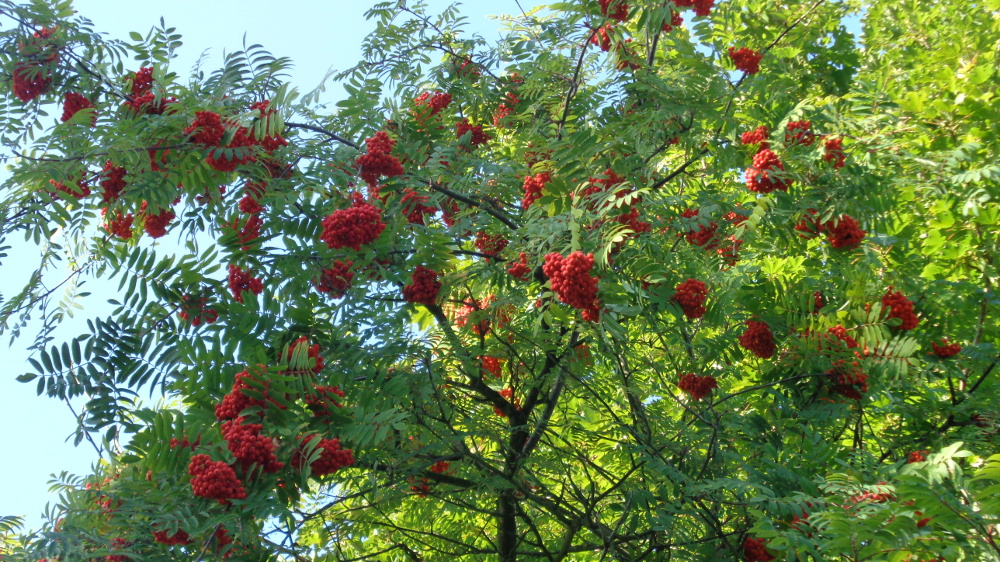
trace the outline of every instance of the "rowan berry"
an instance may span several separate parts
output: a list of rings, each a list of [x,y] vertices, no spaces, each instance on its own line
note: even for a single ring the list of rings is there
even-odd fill
[[[552,289],[559,297],[561,301],[572,307],[585,310],[593,307],[597,298],[598,278],[589,275],[594,263],[593,254],[587,254],[577,251],[565,257],[557,253],[550,253],[546,255],[543,271],[550,280]]]
[[[773,172],[783,173],[785,169],[783,164],[771,150],[766,148],[760,150],[753,158],[753,165],[745,171],[746,184],[751,191],[766,194],[776,190],[787,191],[793,180],[786,178],[775,177]]]
[[[760,52],[747,48],[736,49],[730,46],[729,51],[729,56],[733,62],[736,69],[750,75],[758,73],[760,69],[759,64],[764,55]]]
[[[551,176],[549,172],[542,172],[532,176],[527,176],[524,181],[523,187],[524,193],[522,200],[522,208],[526,210],[541,197],[546,184],[551,181]]]
[[[228,284],[231,292],[234,298],[237,302],[243,303],[244,299],[243,292],[248,291],[255,295],[259,295],[263,289],[263,285],[261,279],[253,277],[249,271],[245,271],[234,264],[228,265]]]
[[[832,247],[836,249],[852,249],[860,245],[866,233],[865,231],[860,229],[856,220],[847,215],[841,215],[838,219],[829,221],[822,226],[826,230],[828,240]]]
[[[751,320],[746,320],[747,330],[740,336],[739,340],[740,346],[750,351],[756,356],[763,359],[767,359],[772,357],[776,350],[773,335],[768,325],[763,322]]]
[[[902,330],[910,330],[916,328],[919,323],[919,320],[914,312],[914,304],[899,291],[893,291],[893,287],[890,286],[886,294],[882,299],[883,310],[889,310],[887,318],[898,318],[902,322],[898,328]]]
[[[276,459],[274,439],[261,435],[262,424],[245,423],[245,417],[237,417],[222,424],[221,429],[223,438],[227,441],[228,448],[233,454],[242,469],[247,472],[255,465],[259,465],[264,473],[276,473],[285,465]]]
[[[192,457],[189,466],[188,472],[192,477],[191,484],[193,495],[209,499],[215,499],[224,504],[233,499],[243,499],[247,497],[244,487],[237,477],[232,467],[221,461],[212,461],[208,455],[199,454]]]
[[[683,391],[687,393],[695,400],[700,400],[712,392],[712,390],[718,388],[716,379],[712,375],[698,376],[692,373],[681,375],[677,386]]]
[[[752,131],[745,132],[741,134],[741,145],[759,145],[759,149],[768,149],[770,145],[768,141],[769,135],[769,127],[762,125]]]
[[[362,245],[366,245],[375,241],[386,227],[385,223],[381,219],[381,210],[370,204],[358,201],[353,206],[347,209],[336,210],[322,221],[323,230],[320,239],[333,249],[350,248],[356,251],[360,251]]]
[[[461,139],[468,133],[470,135],[468,143],[474,149],[490,141],[492,137],[484,132],[481,125],[471,125],[467,119],[464,118],[456,123],[456,138]]]
[[[811,121],[796,121],[794,122],[789,122],[786,127],[785,139],[785,143],[791,145],[797,145],[810,146],[814,143],[815,135],[810,131]]]
[[[949,344],[947,336],[940,341],[940,345],[933,342],[931,344],[933,350],[933,354],[940,358],[949,358],[961,352],[962,348],[959,344],[955,343]]]
[[[743,558],[744,562],[771,562],[776,558],[768,552],[765,539],[748,537],[743,544]]]
[[[433,306],[435,303],[442,284],[438,279],[438,273],[420,265],[418,265],[411,276],[411,284],[405,285],[402,290],[404,297],[407,302],[422,304],[426,306]]]
[[[598,0],[601,12],[604,16],[617,21],[624,22],[628,18],[629,6],[626,0]]]
[[[323,268],[320,278],[314,285],[317,291],[328,294],[334,299],[338,299],[343,297],[351,286],[354,274],[350,269],[354,262],[350,261],[344,261],[336,260],[331,268]]]
[[[691,278],[678,285],[672,299],[680,305],[686,317],[692,320],[700,318],[705,314],[706,310],[704,305],[708,292],[707,286],[702,282],[696,279]]]
[[[61,119],[62,123],[68,121],[79,111],[83,109],[92,109],[95,107],[89,99],[75,92],[67,92],[64,97],[63,112]],[[96,126],[97,113],[93,112],[91,116],[90,127]]]
[[[311,476],[320,477],[331,474],[342,468],[354,465],[354,460],[352,450],[342,448],[338,439],[325,439],[315,435],[309,435],[304,437],[300,437],[301,443],[292,460],[292,466],[301,471],[308,459],[306,452],[311,441],[318,438],[315,448],[320,453],[318,458],[310,463]]]
[[[824,157],[823,156],[825,162],[832,163],[834,168],[840,168],[845,165],[846,155],[842,147],[842,139],[838,138],[825,140],[824,146],[825,150]]]

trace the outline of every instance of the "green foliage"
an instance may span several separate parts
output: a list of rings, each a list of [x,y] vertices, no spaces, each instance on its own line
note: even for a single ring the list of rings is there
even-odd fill
[[[22,559],[379,559],[753,560],[755,540],[782,560],[997,560],[1000,473],[997,362],[998,155],[996,88],[997,3],[726,1],[665,31],[676,5],[630,1],[627,20],[611,25],[595,1],[567,2],[505,18],[497,42],[467,33],[459,5],[431,15],[422,3],[375,3],[359,65],[332,77],[344,94],[331,110],[286,82],[291,62],[253,44],[227,55],[217,70],[197,67],[184,79],[171,64],[182,38],[164,24],[121,41],[104,39],[65,2],[0,3],[0,64],[8,76],[0,103],[0,143],[16,156],[0,202],[0,261],[14,241],[39,247],[39,261],[23,290],[0,301],[0,331],[19,338],[31,319],[42,321],[22,381],[59,400],[86,396],[75,441],[105,444],[106,457],[94,476],[57,478],[60,499],[43,530],[15,541],[16,519],[0,518],[6,556]],[[231,466],[247,497],[196,497],[194,454]],[[356,249],[337,238],[336,225],[363,202],[376,208],[385,230]],[[406,301],[418,265],[433,270],[442,285],[431,305]],[[546,255],[592,254],[594,267],[561,284]],[[67,92],[83,93],[94,106],[52,127],[48,116]],[[741,139],[761,125],[781,168],[752,169],[762,146]],[[107,314],[88,315],[86,282],[112,286]],[[734,71],[730,47],[763,52],[759,74]],[[704,312],[677,294],[691,279],[706,283]],[[14,79],[27,63],[25,78],[52,80],[28,102]],[[574,309],[566,285],[584,293],[593,281],[598,296],[587,310]],[[231,432],[242,426],[253,449],[282,466],[249,459]],[[217,142],[195,141],[215,130],[202,119],[212,112],[223,124]],[[57,327],[83,313],[87,327],[68,337]],[[151,242],[160,213],[170,210],[168,237]],[[405,173],[374,173],[371,165],[393,159]],[[751,338],[747,321],[766,323],[770,337]],[[112,167],[125,170],[120,194],[113,194]],[[351,462],[324,466],[338,448]],[[394,146],[365,143],[381,131]],[[76,198],[78,179],[94,192]]]

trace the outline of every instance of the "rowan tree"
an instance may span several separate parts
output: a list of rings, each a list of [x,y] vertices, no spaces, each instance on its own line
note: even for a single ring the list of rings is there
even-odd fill
[[[65,1],[0,2],[2,148],[12,156],[0,206],[0,235],[38,246],[42,264],[27,286],[0,306],[0,331],[17,335],[30,317],[43,320],[24,381],[57,400],[87,397],[76,440],[107,443],[98,474],[58,479],[61,499],[43,530],[11,543],[6,556],[22,559],[528,560],[997,560],[998,435],[996,258],[998,223],[997,2],[576,0],[506,18],[499,41],[460,35],[460,6],[432,15],[419,4],[378,3],[367,14],[375,29],[357,66],[333,77],[346,95],[331,108],[286,81],[290,62],[255,46],[228,55],[218,71],[190,73],[171,65],[181,37],[162,26],[124,40],[103,38]],[[52,332],[87,296],[77,288],[88,279],[119,283],[111,314],[89,318],[87,332],[62,340]],[[863,45],[845,29],[844,18],[861,18]]]

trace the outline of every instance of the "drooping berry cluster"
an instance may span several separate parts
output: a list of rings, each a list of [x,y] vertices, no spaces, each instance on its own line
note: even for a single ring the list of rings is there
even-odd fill
[[[733,62],[736,69],[750,75],[758,73],[760,69],[759,64],[763,56],[760,52],[747,48],[736,49],[730,46],[729,51],[729,56]]]
[[[91,109],[95,107],[91,101],[85,97],[75,92],[67,92],[64,97],[63,112],[61,119],[62,122],[69,121],[77,112],[83,109]],[[90,125],[93,128],[96,124],[97,115],[95,111],[91,116]]]
[[[705,314],[706,310],[704,304],[708,294],[708,290],[706,284],[696,279],[691,278],[678,285],[672,299],[680,305],[686,317],[692,320],[700,318]]]
[[[361,178],[371,187],[375,187],[380,177],[394,177],[406,173],[400,161],[390,154],[396,142],[391,139],[385,131],[379,131],[373,137],[366,140],[367,153],[358,157],[356,163],[360,171]]]
[[[323,229],[320,239],[333,249],[350,248],[356,251],[360,251],[362,245],[366,245],[375,241],[386,227],[381,218],[381,211],[376,207],[362,201],[356,201],[352,207],[345,209],[340,209],[323,219],[322,224]]]
[[[166,545],[187,545],[192,543],[188,533],[179,528],[175,533],[168,535],[168,530],[154,531],[152,532],[155,542]]]
[[[231,292],[234,298],[237,302],[243,303],[244,299],[243,292],[248,291],[255,295],[259,295],[263,289],[262,279],[253,277],[249,271],[245,271],[234,264],[230,264],[228,268],[228,284]]]
[[[350,261],[344,261],[336,260],[331,268],[323,268],[320,278],[315,285],[317,291],[328,294],[335,299],[342,298],[351,286],[354,274],[350,269],[354,262]]]
[[[507,270],[510,275],[521,281],[529,281],[532,269],[528,266],[526,253],[522,252],[519,255],[518,261],[511,262]]]
[[[501,235],[493,235],[489,234],[484,231],[478,231],[475,236],[474,245],[481,253],[493,256],[498,256],[508,245],[508,240]]]
[[[498,391],[499,395],[512,404],[515,410],[520,409],[520,400],[514,396],[514,392],[513,388],[506,388]],[[507,414],[499,406],[494,406],[493,410],[496,415],[506,418]]]
[[[744,562],[771,562],[776,558],[767,551],[766,542],[764,539],[747,537],[743,545]]]
[[[856,361],[849,361],[842,360],[834,362],[834,369],[830,371],[831,377],[833,384],[832,391],[854,400],[861,400],[863,396],[868,390],[867,375],[860,367]]]
[[[101,213],[105,218],[104,228],[110,233],[122,239],[130,239],[132,236],[132,229],[134,218],[132,213],[128,213],[123,215],[121,211],[113,211],[110,215],[107,208],[102,208]]]
[[[490,356],[481,356],[481,365],[482,369],[497,378],[501,377],[502,367],[501,359]]]
[[[330,416],[333,411],[329,409],[331,405],[336,408],[341,408],[343,404],[334,397],[343,398],[346,394],[337,386],[321,386],[317,385],[313,387],[314,393],[307,394],[305,398],[306,406],[318,417]]]
[[[794,122],[789,122],[786,127],[785,139],[785,143],[791,145],[796,145],[811,146],[815,140],[815,136],[811,131],[811,121],[796,121]]]
[[[224,396],[222,402],[215,406],[215,415],[218,420],[231,420],[239,417],[243,410],[252,406],[264,407],[266,404],[268,383],[252,376],[246,369],[235,375],[235,380],[230,393]],[[254,399],[243,391],[250,390],[263,393],[262,399]],[[260,377],[265,371],[261,365]],[[258,384],[252,384],[247,381],[252,381]]]
[[[551,181],[551,176],[549,172],[542,172],[532,176],[527,176],[524,181],[523,187],[524,193],[522,200],[522,207],[525,211],[542,196],[542,192],[546,184]]]
[[[716,237],[718,225],[713,222],[709,222],[707,226],[701,223],[697,224],[697,229],[692,228],[688,232],[685,237],[688,243],[697,246],[701,246],[707,249],[713,249],[717,247],[720,241]],[[686,218],[697,218],[701,211],[697,209],[688,209],[681,213],[681,217]]]
[[[590,43],[600,48],[604,52],[609,52],[611,47],[612,39],[611,35],[614,28],[612,22],[609,22],[598,28],[594,29],[590,38]]]
[[[902,322],[898,327],[902,330],[910,330],[916,328],[919,323],[919,320],[914,312],[914,304],[899,291],[894,291],[893,287],[889,287],[887,293],[883,296],[882,301],[883,309],[889,310],[887,318],[898,318]]]
[[[235,238],[240,244],[240,249],[245,252],[255,246],[260,234],[261,228],[263,224],[263,220],[258,214],[251,214],[243,218],[237,217],[231,222],[226,222],[226,227],[233,232]]]
[[[242,469],[246,472],[255,466],[260,466],[264,473],[277,473],[285,464],[278,461],[275,451],[274,439],[261,435],[263,424],[246,423],[245,417],[238,417],[222,424],[221,430],[223,438],[227,441],[228,448],[233,454]]]
[[[741,134],[741,145],[759,145],[759,149],[766,149],[770,146],[768,141],[769,135],[769,127],[762,125],[751,131],[745,132]]]
[[[665,20],[662,24],[661,29],[664,32],[669,32],[683,24],[683,18],[679,12],[675,12],[672,8],[670,11],[671,18],[670,16],[669,22]]]
[[[439,210],[435,207],[424,204],[430,200],[430,196],[422,195],[410,188],[404,188],[401,200],[403,208],[403,212],[407,217],[409,224],[416,224],[425,225],[425,216],[434,214]]]
[[[776,154],[769,149],[761,149],[753,158],[753,165],[745,171],[745,181],[750,191],[765,194],[776,190],[787,191],[793,180],[786,178],[779,178],[774,175],[775,170],[780,173],[785,171],[784,165],[778,158]]]
[[[856,220],[847,215],[841,215],[838,219],[829,221],[822,226],[826,230],[828,240],[832,247],[836,249],[852,249],[858,246],[864,238],[866,232],[860,228]]]
[[[214,147],[219,145],[225,134],[225,127],[222,122],[220,115],[214,112],[206,111],[197,111],[195,120],[189,126],[184,129],[184,133],[190,136],[191,142],[206,147]]]
[[[678,7],[693,7],[696,15],[704,17],[709,15],[711,9],[714,5],[715,0],[674,0],[674,5]]]
[[[764,322],[752,320],[746,320],[747,330],[740,336],[739,341],[740,346],[748,350],[758,357],[763,359],[767,359],[772,357],[776,351],[776,347],[772,333],[768,325]]]
[[[39,62],[20,62],[14,67],[12,89],[16,97],[21,101],[26,103],[34,99],[47,91],[52,81],[51,73],[46,69],[43,63]]]
[[[402,290],[404,298],[408,302],[431,306],[435,304],[437,297],[442,285],[438,278],[437,272],[418,265],[411,276],[411,284],[405,285]]]
[[[102,199],[103,203],[108,204],[117,200],[126,187],[125,177],[127,172],[124,167],[115,166],[111,161],[107,161],[101,175],[101,179],[99,183],[102,189]]]
[[[168,224],[177,216],[171,208],[163,209],[158,214],[149,214],[147,211],[149,203],[144,201],[141,208],[144,219],[143,224],[144,231],[152,238],[160,238],[166,234]]]
[[[598,0],[601,12],[604,16],[617,21],[622,22],[628,19],[629,6],[626,0]]]
[[[429,92],[423,92],[413,100],[415,108],[412,113],[419,120],[423,120],[436,115],[448,107],[452,100],[451,94],[443,92],[434,92],[433,95]]]
[[[683,391],[687,393],[695,400],[700,400],[712,392],[712,390],[718,388],[716,379],[710,375],[698,376],[692,373],[688,373],[681,376],[678,383],[678,387]]]
[[[319,451],[319,458],[313,461],[309,465],[312,476],[319,477],[331,474],[340,469],[354,464],[352,449],[341,449],[339,439],[325,439],[315,435],[308,435],[301,439],[301,444],[292,459],[292,466],[300,470],[304,467],[309,457],[307,453],[310,442],[319,437],[319,442],[315,446],[315,450]]]
[[[484,132],[481,125],[471,125],[466,117],[456,123],[456,138],[461,139],[467,134],[470,134],[469,141],[469,145],[474,149],[491,141],[491,136]]]
[[[91,190],[88,183],[85,179],[75,181],[76,188],[65,185],[64,183],[53,180],[49,180],[51,185],[56,188],[56,192],[49,192],[54,199],[58,191],[76,199],[80,199],[91,194]]]
[[[565,257],[557,253],[550,253],[545,256],[543,271],[550,280],[552,289],[559,297],[561,301],[572,307],[583,310],[596,308],[598,284],[599,279],[590,275],[594,262],[593,254],[587,254],[577,251]]]
[[[955,343],[949,344],[948,338],[946,337],[941,340],[940,345],[934,342],[931,343],[933,354],[940,358],[948,358],[956,355],[961,352],[962,348],[959,344]]]
[[[834,168],[841,168],[845,165],[846,159],[846,155],[842,147],[842,138],[830,138],[825,141],[824,145],[825,151],[823,159],[828,163],[832,163]]]
[[[246,498],[246,493],[244,487],[237,477],[232,467],[221,461],[212,461],[207,454],[198,454],[191,458],[188,471],[192,477],[191,484],[193,494],[198,497],[217,500],[221,503],[228,503],[229,500]]]
[[[924,462],[927,460],[925,455],[930,452],[926,450],[918,450],[908,453],[907,459],[907,463],[913,463]]]

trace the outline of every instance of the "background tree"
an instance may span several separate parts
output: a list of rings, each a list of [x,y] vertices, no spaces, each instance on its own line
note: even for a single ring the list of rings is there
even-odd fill
[[[727,0],[603,1],[562,3],[507,20],[503,40],[462,39],[458,7],[432,16],[419,4],[376,4],[363,62],[335,78],[348,95],[330,109],[284,82],[289,62],[254,46],[227,56],[223,69],[182,78],[170,64],[180,36],[159,27],[125,42],[102,39],[67,3],[2,4],[3,144],[18,156],[4,190],[2,232],[39,243],[43,265],[22,293],[3,302],[0,327],[15,332],[31,314],[45,318],[30,371],[19,378],[52,397],[88,396],[77,439],[105,440],[111,448],[101,474],[62,480],[62,500],[46,529],[9,548],[25,559],[432,559],[923,560],[995,560],[1000,458],[987,462],[997,436],[996,193],[997,4]],[[51,334],[78,299],[73,283],[94,277],[118,281],[122,295],[110,316],[90,318],[88,332],[64,342]],[[41,283],[45,271],[69,265],[68,295]],[[864,45],[856,44],[842,22],[863,10]],[[46,113],[61,103],[58,124]]]

